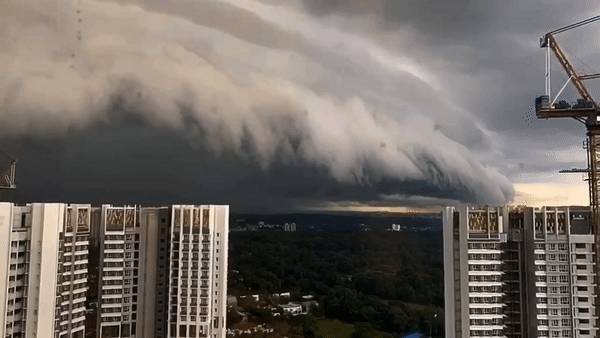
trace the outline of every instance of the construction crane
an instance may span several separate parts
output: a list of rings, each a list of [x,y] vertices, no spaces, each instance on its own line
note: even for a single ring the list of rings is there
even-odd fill
[[[577,72],[565,53],[556,40],[556,35],[600,21],[600,16],[596,16],[550,32],[540,38],[540,47],[546,49],[545,95],[536,98],[535,105],[537,118],[541,119],[562,118],[572,118],[584,124],[587,131],[587,138],[584,144],[587,154],[587,168],[581,169],[576,168],[560,171],[564,173],[584,173],[589,186],[589,198],[592,214],[592,228],[595,238],[595,256],[596,270],[600,267],[600,167],[600,124],[598,120],[600,113],[599,105],[590,94],[586,86],[586,81],[600,78],[600,73],[592,74],[585,74]],[[568,78],[554,98],[552,98],[551,87],[551,56],[552,52],[566,73]],[[569,83],[572,83],[580,97],[573,106],[564,100],[556,102],[558,98]],[[597,313],[600,309],[600,303],[596,301]],[[600,286],[596,289],[596,294],[600,295]]]
[[[7,164],[5,168],[1,163],[0,165],[0,190],[12,190],[16,189],[16,167],[17,161],[4,152],[0,151],[0,158],[3,157],[7,160]]]
[[[572,118],[584,124],[587,130],[587,139],[584,145],[587,151],[587,169],[573,169],[562,172],[578,172],[587,174],[587,180],[589,184],[589,199],[593,215],[595,233],[599,236],[600,224],[600,124],[598,120],[600,113],[599,105],[590,94],[584,81],[600,78],[600,73],[592,74],[583,74],[577,72],[565,53],[556,40],[557,35],[592,23],[600,21],[600,15],[569,25],[545,34],[540,40],[540,46],[547,49],[546,60],[545,95],[538,97],[535,102],[536,110],[536,115],[539,119],[562,118]],[[568,76],[567,80],[553,99],[551,92],[551,52],[556,57]],[[572,105],[563,100],[556,102],[560,95],[569,83],[572,83],[580,96],[576,103]]]

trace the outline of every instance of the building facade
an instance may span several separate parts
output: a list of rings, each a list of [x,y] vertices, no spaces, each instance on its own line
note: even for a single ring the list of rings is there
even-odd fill
[[[140,337],[225,337],[228,231],[228,206],[214,206],[178,205],[170,207],[118,207],[103,205],[100,211],[98,236],[99,240],[98,316],[98,336],[126,338]]]
[[[82,337],[199,337],[224,338],[226,325],[228,225],[228,206],[176,206],[154,208],[104,205],[100,207],[58,203],[18,205],[0,202],[0,337],[10,338],[37,337],[75,338]]]
[[[88,288],[87,280],[91,207],[87,205],[41,204],[33,204],[18,206],[8,203],[0,203],[0,337],[85,337],[86,296]]]
[[[140,223],[140,210],[134,206],[117,207],[109,205],[104,205],[99,209],[100,215],[99,232],[99,271],[97,285],[99,289],[98,295],[98,326],[97,331],[100,337],[121,337],[126,338],[143,336],[143,323],[144,317],[139,315],[145,295],[151,300],[152,294],[146,294],[144,277],[145,272],[144,257],[139,253],[144,251],[144,246],[148,243],[142,239],[149,229]],[[147,291],[151,293],[153,289]]]
[[[596,301],[596,279],[593,235],[589,208],[575,207],[530,208],[524,207],[474,208],[465,206],[460,208],[449,207],[443,211],[445,298],[446,316],[445,321],[446,337],[595,337],[597,332]]]
[[[170,230],[170,266],[168,308],[168,337],[188,338],[199,337],[225,338],[226,332],[226,317],[228,238],[229,211],[227,206],[187,206],[181,205],[172,207],[172,220]]]

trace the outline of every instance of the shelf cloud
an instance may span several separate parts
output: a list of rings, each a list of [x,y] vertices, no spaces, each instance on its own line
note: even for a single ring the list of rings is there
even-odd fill
[[[216,162],[222,156],[258,167],[257,172],[267,175],[279,168],[301,168],[319,173],[313,181],[308,173],[299,180],[308,184],[322,184],[331,188],[326,192],[308,189],[291,198],[281,189],[278,200],[309,201],[363,201],[371,204],[410,201],[413,192],[423,200],[499,203],[510,201],[514,195],[512,184],[488,154],[502,154],[482,120],[475,119],[466,108],[458,105],[447,85],[446,75],[414,53],[404,52],[423,34],[410,27],[398,27],[389,47],[383,43],[390,32],[376,25],[369,31],[369,21],[361,16],[344,17],[333,8],[322,9],[328,16],[315,15],[316,5],[244,0],[156,2],[62,1],[39,0],[0,3],[0,63],[4,65],[0,80],[0,131],[3,139],[43,139],[49,141],[85,134],[99,126],[121,128],[134,122],[150,132],[169,133],[203,148],[197,155],[208,153]],[[149,137],[149,147],[160,147],[160,140]],[[279,179],[275,174],[271,185],[286,186]],[[349,29],[352,20],[365,30]],[[192,170],[186,172],[190,180],[197,181]],[[137,142],[124,136],[123,144]],[[166,141],[163,152],[172,154]]]

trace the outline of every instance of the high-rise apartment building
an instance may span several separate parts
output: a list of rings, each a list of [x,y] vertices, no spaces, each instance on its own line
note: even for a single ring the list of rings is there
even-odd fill
[[[283,230],[286,232],[295,232],[297,230],[296,223],[294,222],[289,223],[285,222],[283,226]]]
[[[154,208],[104,205],[96,208],[89,205],[45,204],[14,205],[10,203],[0,203],[0,337],[123,337],[196,337],[225,338],[228,231],[228,207],[181,205]]]
[[[98,337],[132,337],[225,337],[228,231],[228,206],[208,206],[180,205],[159,208],[119,207],[104,205],[99,211],[98,239],[99,272],[97,280],[98,294]]]
[[[170,239],[170,267],[168,307],[168,337],[192,338],[198,337],[224,338],[226,333],[226,302],[228,234],[228,206],[186,206],[173,206]]]
[[[446,337],[595,337],[597,332],[596,299],[596,277],[594,250],[595,240],[592,231],[590,208],[578,207],[529,208],[525,207],[473,208],[464,206],[460,208],[448,207],[443,212],[444,234],[444,256]]]
[[[152,336],[154,332],[154,316],[153,305],[155,300],[156,250],[156,236],[151,236],[157,229],[154,219],[146,217],[146,210],[132,206],[117,207],[109,205],[104,205],[98,209],[99,215],[98,247],[99,253],[99,270],[97,284],[98,290],[98,326],[97,331],[100,337],[141,337]],[[147,315],[145,311],[148,306],[152,312]]]
[[[8,203],[0,203],[0,337],[85,337],[85,324],[88,263],[88,251],[91,209],[90,205],[36,204],[18,206]]]

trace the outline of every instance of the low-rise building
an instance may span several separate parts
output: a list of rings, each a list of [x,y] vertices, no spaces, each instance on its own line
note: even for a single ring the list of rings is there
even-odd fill
[[[303,309],[301,304],[293,303],[289,302],[291,303],[279,305],[281,306],[280,307],[284,313],[285,314],[294,316],[298,315],[303,314]]]

